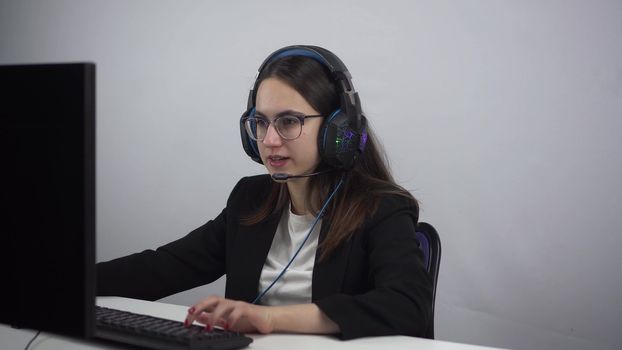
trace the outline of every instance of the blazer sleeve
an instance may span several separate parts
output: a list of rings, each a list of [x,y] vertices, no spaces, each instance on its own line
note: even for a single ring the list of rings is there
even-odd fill
[[[228,222],[228,213],[231,200],[240,191],[243,181],[239,181],[232,191],[225,209],[214,219],[179,239],[153,250],[149,250],[105,262],[98,263],[96,267],[97,285],[97,295],[113,295],[148,300],[156,300],[186,290],[215,281],[226,272],[226,254]]]
[[[432,280],[424,268],[422,255],[415,238],[416,213],[408,210],[400,210],[386,217],[364,232],[368,254],[368,278],[369,290],[359,295],[335,294],[315,302],[324,313],[341,327],[341,339],[351,339],[365,336],[406,335],[421,337],[429,337],[432,318]]]
[[[105,262],[98,263],[96,267],[98,295],[114,295],[149,300],[156,300],[186,290],[215,281],[227,272],[227,262],[230,258],[235,247],[235,237],[238,230],[240,215],[253,211],[261,204],[270,189],[272,181],[268,174],[241,178],[230,194],[225,208],[217,217],[191,232],[184,237],[153,250],[149,250]]]
[[[182,238],[153,250],[148,250],[102,263],[98,263],[96,268],[97,280],[97,295],[113,295],[148,300],[155,300],[214,281],[224,274],[224,242],[226,214],[226,209],[220,215]]]

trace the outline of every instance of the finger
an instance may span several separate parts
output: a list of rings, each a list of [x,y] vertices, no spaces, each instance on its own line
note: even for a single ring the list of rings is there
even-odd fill
[[[210,319],[209,323],[211,327],[219,323],[223,325],[228,320],[226,320],[231,312],[236,308],[240,307],[240,302],[225,299],[223,302],[219,303],[210,315]]]
[[[196,318],[195,322],[197,322],[205,325],[210,324],[210,320],[213,318],[209,313],[203,312]],[[214,326],[217,327],[226,328],[227,323],[225,320],[221,319],[215,321]]]
[[[215,327],[219,327],[223,329],[224,329],[228,328],[228,324],[226,320],[224,319],[220,319],[215,322]]]
[[[210,312],[216,307],[221,300],[224,300],[224,298],[217,296],[210,296],[200,301],[200,302],[189,308],[187,318],[186,316],[185,324],[188,326],[192,324],[201,313],[205,311]]]
[[[207,324],[209,320],[210,315],[208,314],[210,313],[203,312],[197,316],[196,321],[203,324]]]

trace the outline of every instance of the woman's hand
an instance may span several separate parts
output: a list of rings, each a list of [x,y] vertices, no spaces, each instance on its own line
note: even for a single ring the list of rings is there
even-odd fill
[[[190,308],[185,323],[187,327],[195,321],[204,324],[209,331],[215,326],[219,326],[226,329],[244,333],[248,333],[257,332],[266,334],[274,331],[274,322],[270,311],[270,307],[251,304],[246,302],[227,299],[219,296],[210,296]]]
[[[264,306],[251,304],[247,302],[232,300],[217,296],[210,296],[190,308],[185,323],[187,327],[196,321],[205,325],[207,330],[211,330],[215,326],[219,326],[225,329],[232,330],[243,333],[252,333],[257,332],[265,334],[275,332],[326,334],[332,334],[340,332],[340,327],[323,313],[315,303],[280,306]]]

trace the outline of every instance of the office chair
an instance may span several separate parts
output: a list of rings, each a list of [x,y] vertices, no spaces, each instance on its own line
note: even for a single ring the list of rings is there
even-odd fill
[[[423,253],[424,257],[424,265],[432,278],[432,285],[433,289],[432,300],[432,324],[430,334],[433,339],[434,337],[434,311],[436,291],[441,255],[441,244],[439,235],[433,226],[424,222],[418,222],[416,229],[416,239],[418,240],[419,246]]]

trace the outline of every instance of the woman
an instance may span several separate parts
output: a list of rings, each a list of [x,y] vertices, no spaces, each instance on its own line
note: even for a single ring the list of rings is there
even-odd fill
[[[244,178],[235,186],[222,213],[213,220],[180,239],[159,248],[98,264],[98,294],[123,296],[153,300],[211,282],[226,274],[227,278],[225,297],[209,296],[188,309],[186,324],[201,323],[208,329],[218,326],[242,332],[289,332],[339,335],[342,339],[399,334],[426,337],[431,336],[431,280],[424,269],[414,234],[418,216],[418,205],[410,193],[395,184],[385,164],[385,159],[362,114],[358,97],[352,86],[349,73],[341,61],[326,49],[309,46],[294,46],[281,49],[269,56],[259,70],[259,76],[249,96],[248,108],[240,120],[242,143],[247,154],[256,161],[264,164],[269,174]]]

